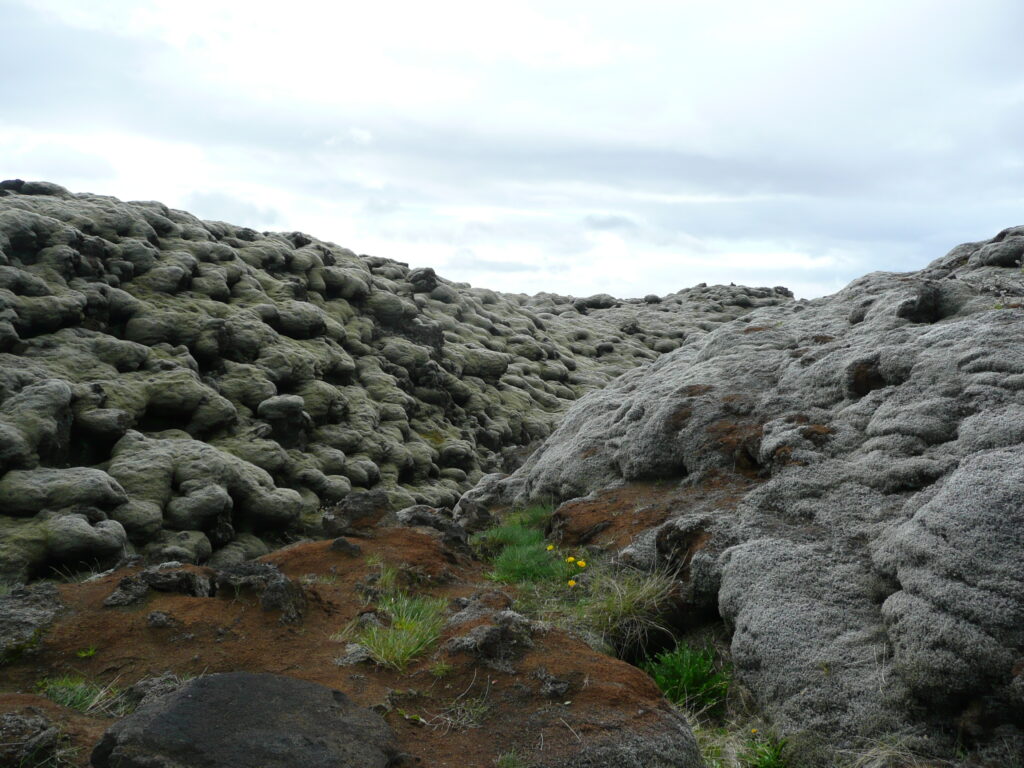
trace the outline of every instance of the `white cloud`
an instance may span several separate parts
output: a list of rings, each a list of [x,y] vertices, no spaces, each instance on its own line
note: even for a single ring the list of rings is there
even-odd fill
[[[701,281],[786,284],[804,296],[831,291],[866,270],[917,268],[960,240],[981,238],[1019,220],[1019,173],[1024,164],[1024,65],[1018,52],[1024,7],[1013,0],[977,0],[966,14],[957,3],[787,0],[640,0],[632,4],[530,0],[498,6],[463,0],[361,2],[189,0],[10,0],[0,5],[0,27],[10,30],[0,64],[19,75],[1,80],[0,154],[9,173],[126,198],[156,199],[209,216],[237,215],[285,229],[300,229],[359,250],[436,268],[448,277],[515,291],[659,293]],[[42,49],[47,59],[27,68],[23,58]]]

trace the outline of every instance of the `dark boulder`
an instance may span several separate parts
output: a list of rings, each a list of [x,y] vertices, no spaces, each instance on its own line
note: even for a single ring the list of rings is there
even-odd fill
[[[353,704],[343,693],[309,682],[276,675],[238,672],[200,677],[166,696],[146,698],[136,712],[114,724],[104,735],[91,754],[94,768],[243,768],[390,768],[404,764],[389,726],[376,714]]]

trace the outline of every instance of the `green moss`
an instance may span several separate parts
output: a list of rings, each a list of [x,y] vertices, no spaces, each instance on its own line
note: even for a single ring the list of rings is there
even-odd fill
[[[23,582],[28,576],[30,571],[44,561],[46,556],[48,532],[45,522],[32,518],[17,518],[0,515],[0,580],[15,582]]]
[[[0,652],[0,667],[15,663],[27,653],[38,647],[49,628],[47,627],[38,627],[28,639],[21,643],[9,645]]]
[[[436,429],[418,432],[419,437],[436,448],[440,448],[448,438],[444,433]]]

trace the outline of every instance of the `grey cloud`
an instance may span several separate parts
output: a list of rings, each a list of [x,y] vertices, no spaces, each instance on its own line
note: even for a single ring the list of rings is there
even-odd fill
[[[374,197],[365,201],[362,206],[362,210],[369,215],[374,216],[384,216],[396,213],[401,210],[403,206],[399,201],[390,198]]]
[[[225,221],[233,224],[248,226],[261,231],[283,223],[283,217],[279,211],[269,207],[263,207],[218,191],[196,191],[186,197],[185,205],[191,213],[204,219]]]
[[[424,114],[420,120],[351,115],[375,137],[371,144],[326,142],[338,133],[341,109],[327,99],[321,107],[265,106],[173,77],[180,54],[156,41],[139,41],[101,32],[67,28],[49,16],[10,2],[0,4],[5,43],[0,49],[0,100],[8,124],[51,130],[110,128],[199,145],[237,170],[238,179],[324,201],[365,219],[366,230],[414,243],[438,243],[461,250],[449,264],[515,276],[535,266],[479,256],[488,246],[528,244],[550,255],[549,272],[557,259],[572,260],[589,249],[588,232],[613,232],[628,243],[702,255],[708,244],[766,242],[774,249],[819,255],[835,250],[855,254],[860,262],[833,269],[825,278],[848,279],[868,269],[902,270],[920,266],[957,242],[982,238],[1022,220],[1019,198],[1024,100],[1007,95],[1001,103],[988,96],[996,83],[1010,95],[1024,83],[1016,41],[1021,5],[1006,3],[1007,23],[981,39],[976,24],[963,36],[932,26],[922,32],[925,60],[943,60],[942,39],[950,37],[958,70],[955,77],[915,64],[912,81],[876,83],[887,107],[905,98],[886,125],[875,115],[847,104],[847,94],[825,82],[816,93],[830,98],[817,104],[795,82],[790,101],[773,105],[772,114],[736,95],[728,133],[738,135],[735,145],[703,150],[685,141],[652,143],[624,132],[596,138],[581,125],[580,135],[554,139],[522,124],[503,134],[469,132],[449,114]],[[282,218],[275,209],[211,192],[197,192],[187,202],[199,215],[268,227]],[[84,157],[62,157],[42,151],[33,161],[56,181],[79,172],[97,178],[110,171]],[[536,80],[504,85],[542,107],[576,82],[554,78],[535,91]],[[488,222],[446,219],[443,209],[487,205],[494,213]],[[630,104],[628,71],[618,81],[601,82],[600,98]],[[915,126],[948,138],[949,147],[936,149],[912,140]],[[724,202],[670,202],[658,197],[721,197]],[[942,83],[921,96],[914,89],[925,76]],[[882,73],[886,64],[868,60],[863,78]],[[735,282],[754,282],[760,271],[733,275]],[[721,107],[730,106],[731,94],[723,93]]]
[[[48,143],[36,146],[18,155],[16,167],[6,169],[11,175],[24,177],[34,175],[59,182],[64,179],[73,178],[109,179],[115,175],[115,169],[108,159],[102,156],[80,151],[73,148]],[[31,173],[25,172],[18,168],[30,169]]]
[[[524,262],[488,259],[479,257],[471,249],[460,249],[453,256],[449,258],[446,265],[448,268],[481,272],[508,273],[532,271],[537,269],[536,265]]]
[[[637,223],[629,217],[621,215],[605,214],[592,214],[587,216],[582,220],[585,227],[592,230],[605,231],[631,231],[637,229]]]

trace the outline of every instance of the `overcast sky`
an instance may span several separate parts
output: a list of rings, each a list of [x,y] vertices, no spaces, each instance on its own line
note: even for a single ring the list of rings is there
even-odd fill
[[[831,293],[866,271],[918,269],[959,242],[983,239],[1024,220],[1024,5],[1018,0],[764,0],[421,2],[289,0],[0,0],[0,177],[52,180],[73,190],[160,201],[198,215],[267,230],[301,230],[365,253],[434,268],[445,277],[506,291],[659,296],[700,282],[787,286],[805,298]]]

